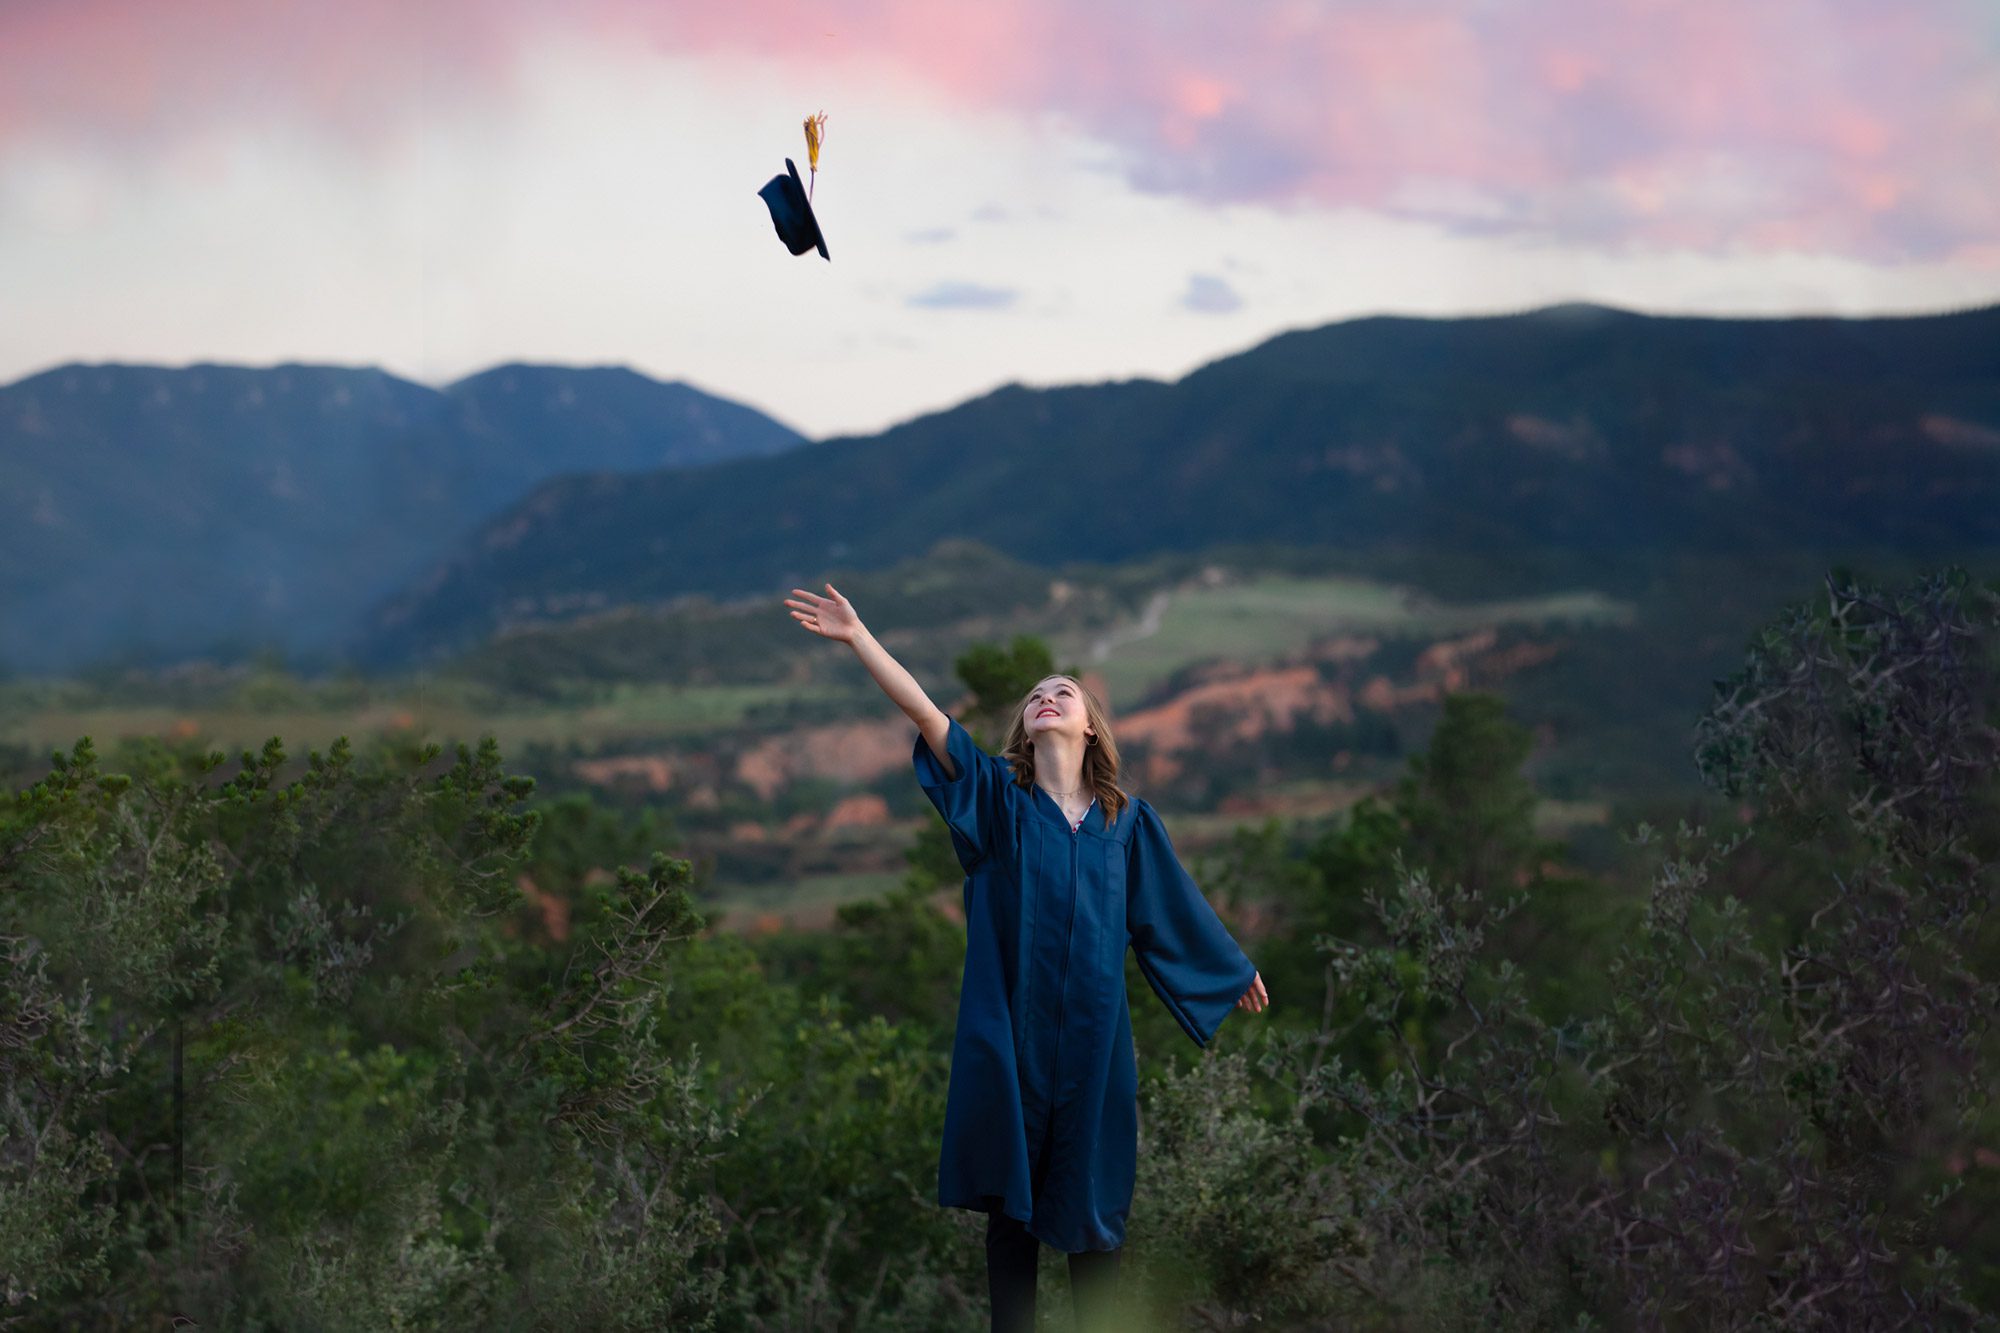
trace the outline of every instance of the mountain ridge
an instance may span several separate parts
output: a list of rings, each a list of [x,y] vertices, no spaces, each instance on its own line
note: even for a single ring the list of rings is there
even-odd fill
[[[205,361],[180,367],[114,362],[67,362],[0,387],[0,661],[15,669],[64,671],[111,655],[158,661],[214,653],[241,655],[262,644],[304,658],[333,649],[365,606],[415,578],[463,534],[549,476],[574,468],[621,472],[700,464],[798,447],[805,438],[760,413],[677,382],[652,381],[634,371],[510,365],[434,388],[377,368],[291,361],[263,368]],[[525,411],[498,388],[509,375],[570,398],[566,415],[538,402]]]
[[[1016,558],[1052,565],[1252,541],[1436,550],[1470,560],[1510,560],[1521,550],[1565,550],[1585,559],[1652,549],[1837,549],[1854,544],[1946,549],[1992,546],[2000,496],[2000,455],[1975,443],[2000,427],[2000,305],[1936,316],[1759,318],[1656,316],[1592,306],[1460,319],[1380,316],[1281,334],[1173,380],[1001,388],[870,436],[834,437],[781,467],[750,458],[682,474],[631,476],[615,487],[571,477],[546,484],[408,590],[378,605],[356,650],[374,662],[409,662],[454,651],[510,623],[559,613],[558,607],[656,601],[694,591],[722,597],[784,588],[829,565],[881,567],[946,536],[968,536]]]

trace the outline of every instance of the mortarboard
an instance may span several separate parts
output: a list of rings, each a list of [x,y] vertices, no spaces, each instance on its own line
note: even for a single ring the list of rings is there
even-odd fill
[[[830,254],[812,208],[811,201],[791,159],[785,158],[787,174],[775,175],[758,192],[768,206],[776,232],[791,253],[796,256],[816,247],[823,258],[830,261]]]

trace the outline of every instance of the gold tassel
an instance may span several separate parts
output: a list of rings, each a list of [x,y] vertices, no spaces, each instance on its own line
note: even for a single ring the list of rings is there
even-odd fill
[[[826,115],[823,111],[816,115],[807,117],[804,122],[804,127],[808,150],[810,170],[816,172],[820,148],[823,141]]]

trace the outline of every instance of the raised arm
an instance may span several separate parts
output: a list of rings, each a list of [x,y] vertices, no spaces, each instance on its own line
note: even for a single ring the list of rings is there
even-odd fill
[[[807,629],[823,637],[848,643],[884,692],[918,727],[921,735],[947,774],[958,777],[947,747],[950,718],[936,706],[918,682],[871,634],[848,600],[829,583],[825,584],[828,597],[795,588],[794,597],[785,599],[791,615]]]

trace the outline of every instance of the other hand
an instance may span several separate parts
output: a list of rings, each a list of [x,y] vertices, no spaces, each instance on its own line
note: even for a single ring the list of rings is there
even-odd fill
[[[861,620],[849,601],[829,583],[824,585],[830,595],[825,597],[797,588],[791,590],[797,597],[785,599],[786,605],[794,609],[789,613],[807,629],[826,638],[851,643],[862,628]]]
[[[1261,973],[1256,973],[1250,986],[1235,1006],[1249,1012],[1259,1012],[1268,1006],[1270,1002],[1267,991],[1261,977]]]

